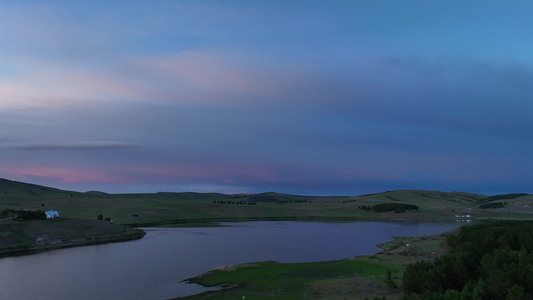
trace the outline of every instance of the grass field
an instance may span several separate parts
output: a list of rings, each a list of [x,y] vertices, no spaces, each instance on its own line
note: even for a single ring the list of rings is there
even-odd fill
[[[61,190],[5,180],[0,180],[0,208],[57,210],[65,217],[93,220],[100,214],[124,225],[138,226],[188,225],[206,222],[281,219],[286,220],[399,220],[422,221],[446,221],[455,220],[457,215],[471,215],[473,219],[518,219],[531,218],[533,214],[533,195],[522,195],[509,199],[494,198],[484,195],[460,192],[448,192],[407,190],[393,191],[370,195],[342,197],[297,196],[275,193],[268,193],[245,195],[236,195],[192,193],[114,194],[95,192],[84,193]],[[375,205],[382,203],[403,203],[417,205],[419,210],[399,214],[391,212],[385,213],[376,213],[358,209],[363,205]],[[503,208],[493,209],[482,209],[478,206],[487,198],[494,202],[506,203]],[[131,215],[135,212],[139,213],[138,218]]]
[[[438,235],[429,237],[399,237],[392,241],[379,246],[384,250],[376,255],[364,256],[341,260],[320,262],[284,264],[270,261],[266,262],[250,263],[233,266],[223,266],[192,279],[189,281],[207,286],[226,286],[225,290],[212,292],[181,298],[191,300],[226,299],[240,299],[244,296],[248,299],[327,299],[331,300],[372,298],[385,296],[389,300],[399,299],[402,295],[402,291],[399,287],[403,271],[408,264],[421,260],[430,260],[443,253],[442,243],[445,235]],[[394,284],[387,284],[387,272]]]

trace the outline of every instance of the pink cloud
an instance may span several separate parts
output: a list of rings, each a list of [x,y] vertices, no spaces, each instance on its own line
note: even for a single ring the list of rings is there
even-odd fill
[[[195,102],[215,104],[227,104],[229,100],[234,103],[266,99],[273,101],[281,95],[288,95],[306,77],[305,73],[294,66],[288,68],[282,65],[275,64],[266,65],[261,59],[247,57],[241,53],[225,54],[227,53],[196,52],[190,51],[177,54],[144,59],[140,59],[134,62],[140,73],[144,74],[152,80],[157,78],[164,88],[155,89],[151,88],[147,90],[157,98],[181,102]]]
[[[192,182],[200,180],[205,181],[206,179],[214,182],[229,183],[236,183],[245,180],[272,182],[279,180],[271,168],[258,164],[252,165],[244,163],[226,163],[214,162],[207,165],[194,165],[182,164],[160,165],[145,165],[129,166],[122,169],[120,171],[128,174],[133,177],[137,177],[138,182],[151,181],[188,181]]]
[[[82,171],[77,169],[54,167],[19,167],[11,170],[10,173],[14,176],[18,178],[36,177],[46,179],[57,179],[64,183],[74,184],[72,183],[97,182],[113,183],[122,182],[123,179],[101,173],[86,171]]]
[[[214,92],[220,92],[237,91],[243,93],[267,92],[268,90],[265,83],[259,82],[251,72],[235,62],[229,57],[224,58],[198,52],[187,52],[176,55],[145,60],[145,66],[152,69],[156,72],[165,75],[170,75],[172,80],[185,85],[207,90]]]
[[[356,178],[363,178],[369,180],[397,180],[402,178],[401,175],[386,169],[381,171],[377,170],[367,170],[361,169],[357,170],[351,169],[329,169],[331,170],[320,172],[327,175],[332,178],[343,179],[348,180]]]
[[[2,172],[8,178],[30,182],[35,180],[48,182],[57,181],[68,184],[89,183],[116,183],[129,184],[154,182],[177,183],[203,183],[239,185],[245,182],[274,182],[283,181],[271,169],[258,165],[253,166],[238,164],[233,165],[222,163],[215,163],[207,165],[183,165],[179,164],[165,165],[138,165],[130,164],[124,167],[118,166],[111,168],[98,168],[98,172],[84,167],[77,168],[49,166],[3,165]]]
[[[45,61],[30,57],[20,58],[15,67],[21,75],[7,77],[0,85],[0,107],[8,109],[81,105],[91,105],[96,102],[117,101],[153,101],[222,104],[279,99],[281,95],[290,95],[305,79],[305,72],[293,66],[289,68],[281,66],[264,66],[264,63],[256,59],[238,59],[236,54],[229,55],[216,53],[186,52],[179,54],[147,58],[137,57],[100,69],[54,61]]]
[[[31,71],[31,75],[26,75],[9,78],[0,83],[0,108],[9,109],[52,107],[63,106],[70,106],[94,103],[94,101],[108,101],[112,99],[135,99],[138,91],[134,86],[130,86],[121,81],[121,79],[114,78],[108,74],[76,69],[65,66],[53,66],[45,64],[35,66],[35,69]]]

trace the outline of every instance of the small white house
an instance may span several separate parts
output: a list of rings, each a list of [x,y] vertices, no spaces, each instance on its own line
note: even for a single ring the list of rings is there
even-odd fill
[[[46,218],[59,218],[59,213],[57,211],[51,210],[49,211],[45,211],[46,215]]]

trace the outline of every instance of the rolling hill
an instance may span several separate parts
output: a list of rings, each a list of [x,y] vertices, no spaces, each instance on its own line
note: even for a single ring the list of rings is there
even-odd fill
[[[0,178],[0,195],[6,195],[13,196],[11,195],[22,196],[63,196],[69,194],[82,194],[78,192],[67,191],[49,187],[34,184],[26,183],[4,179]]]
[[[184,224],[188,225],[209,222],[259,220],[398,220],[425,221],[446,221],[455,220],[458,215],[471,215],[477,219],[521,219],[533,217],[533,196],[526,194],[486,195],[463,192],[448,192],[417,190],[401,190],[358,196],[311,196],[293,195],[271,192],[255,194],[241,194],[231,195],[218,193],[170,192],[126,194],[112,194],[96,191],[84,193],[64,190],[32,184],[0,179],[0,209],[57,209],[63,217],[68,217],[93,220],[102,215],[119,223],[131,226],[152,226]],[[419,211],[377,213],[361,209],[362,206],[371,206],[385,203],[401,203],[419,206]],[[485,203],[497,203],[488,205],[483,208],[479,206]]]

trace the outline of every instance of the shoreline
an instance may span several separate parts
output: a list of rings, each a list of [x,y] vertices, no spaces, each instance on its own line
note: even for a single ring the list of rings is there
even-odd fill
[[[265,221],[290,221],[313,222],[426,222],[449,222],[454,221],[449,219],[441,219],[429,221],[417,218],[379,218],[367,219],[343,217],[322,217],[311,216],[307,217],[264,217],[242,218],[213,218],[197,219],[177,220],[148,223],[120,224],[113,224],[103,221],[66,218],[59,219],[26,221],[3,220],[0,224],[0,230],[5,229],[1,226],[9,225],[14,234],[25,237],[20,238],[18,243],[5,243],[5,238],[0,236],[0,258],[32,254],[52,250],[110,243],[131,241],[142,238],[147,233],[141,228],[176,228],[199,227],[223,227],[222,223]],[[67,225],[77,224],[78,229],[73,231],[71,235],[58,236],[53,232],[62,230],[59,228],[48,228],[31,233],[24,233],[24,229],[18,228],[27,225],[48,225],[52,224],[59,225]],[[97,225],[105,225],[96,233],[88,234],[85,229]],[[110,228],[115,229],[109,233]]]
[[[263,221],[300,221],[304,222],[308,221],[313,222],[416,222],[452,222],[457,220],[454,218],[437,218],[429,219],[422,217],[417,218],[407,217],[385,216],[382,215],[377,218],[345,217],[304,216],[264,217],[243,217],[213,218],[180,219],[172,220],[167,220],[156,222],[146,222],[126,223],[120,225],[131,228],[158,227],[164,228],[167,227],[220,227],[220,223]]]
[[[358,299],[386,296],[389,299],[400,299],[400,287],[390,288],[384,280],[388,271],[392,271],[393,282],[399,283],[406,265],[421,260],[433,260],[444,254],[448,249],[443,243],[447,235],[457,234],[458,228],[433,235],[417,236],[394,237],[389,241],[375,245],[381,250],[373,254],[356,256],[337,260],[300,263],[281,263],[273,261],[257,262],[248,262],[234,265],[220,266],[193,277],[180,281],[189,284],[196,284],[209,290],[191,295],[179,297],[173,299],[225,299],[233,298],[229,295],[253,293],[257,290],[274,290],[268,281],[256,274],[261,273],[265,274],[278,273],[280,283],[297,279],[292,276],[309,272],[315,273],[310,277],[305,277],[306,286],[312,288],[317,299],[325,299],[331,297],[335,299],[343,299],[345,290],[355,288]],[[360,274],[354,275],[353,270],[358,269],[365,269],[369,267],[380,271],[376,274],[366,271]],[[332,263],[340,270],[347,268],[353,271],[333,273],[327,270]],[[337,296],[330,290],[333,286],[343,292]],[[257,278],[255,283],[248,282],[247,278]],[[328,282],[327,292],[321,282]]]
[[[4,233],[0,237],[0,258],[27,255],[53,250],[67,248],[118,242],[124,242],[142,238],[146,233],[141,229],[128,228],[123,226],[103,221],[84,220],[76,219],[65,218],[61,219],[53,219],[24,221],[4,220],[0,224],[0,230]]]
[[[28,255],[54,250],[87,246],[103,244],[112,243],[124,242],[131,241],[143,238],[145,234],[135,236],[114,238],[89,240],[81,242],[75,243],[66,243],[54,245],[44,246],[40,246],[28,248],[20,247],[12,250],[8,250],[0,249],[0,258]]]

